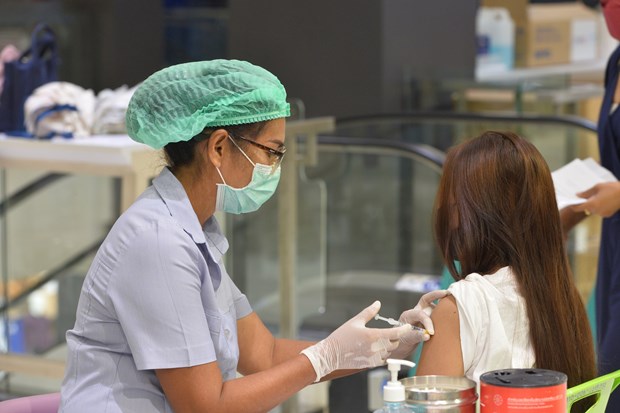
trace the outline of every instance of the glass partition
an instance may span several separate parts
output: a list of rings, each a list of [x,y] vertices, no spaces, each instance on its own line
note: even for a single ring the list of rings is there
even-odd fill
[[[356,314],[377,299],[382,300],[384,313],[393,316],[414,305],[422,292],[438,287],[442,265],[433,244],[430,219],[435,192],[441,172],[440,166],[421,155],[407,149],[359,145],[345,139],[328,142],[326,137],[319,140],[318,164],[310,167],[300,167],[298,176],[299,186],[297,240],[298,244],[297,271],[299,324],[302,335],[307,337],[324,334]],[[277,201],[272,199],[256,213],[228,218],[232,234],[232,274],[265,323],[277,331],[279,304],[278,299],[277,232],[272,230],[277,226]],[[403,291],[395,289],[400,279]]]
[[[48,175],[44,173],[18,169],[6,169],[2,171],[1,205],[2,253],[0,257],[2,280],[0,287],[0,312],[2,319],[0,326],[0,351],[24,355],[38,355],[64,360],[65,332],[74,326],[77,302],[84,277],[96,250],[102,241],[118,213],[116,184],[113,179],[104,177],[68,175]],[[14,374],[2,376],[12,392],[19,393],[57,391],[60,380],[34,380],[30,377]]]

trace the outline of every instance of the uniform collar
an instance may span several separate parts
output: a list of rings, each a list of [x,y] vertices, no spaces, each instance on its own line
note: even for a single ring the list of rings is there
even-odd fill
[[[206,239],[197,216],[182,185],[166,166],[161,172],[160,175],[153,180],[153,186],[164,202],[173,218],[192,238],[196,244],[206,244]]]
[[[220,257],[226,253],[229,247],[228,241],[221,231],[219,224],[213,215],[206,222],[203,229],[200,227],[200,223],[185,191],[182,185],[169,169],[165,166],[157,178],[154,179],[153,186],[169,210],[170,214],[191,237],[196,244],[206,244],[208,239],[208,247],[213,247],[220,253]]]
[[[206,222],[204,226],[204,234],[208,240],[209,245],[215,248],[221,254],[220,257],[224,255],[227,251],[229,247],[228,241],[221,231],[219,224],[217,220],[213,214]]]

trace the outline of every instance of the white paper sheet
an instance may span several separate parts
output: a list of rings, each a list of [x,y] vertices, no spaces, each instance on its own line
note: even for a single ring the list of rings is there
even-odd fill
[[[562,209],[570,205],[575,205],[585,202],[586,200],[575,195],[589,189],[599,183],[617,181],[616,177],[608,170],[603,167],[591,158],[588,158],[584,160],[576,159],[553,172],[552,177],[555,189],[558,208]]]

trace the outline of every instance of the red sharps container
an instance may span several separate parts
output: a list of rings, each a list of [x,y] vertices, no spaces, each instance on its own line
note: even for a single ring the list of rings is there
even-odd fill
[[[567,376],[563,373],[551,370],[537,369],[509,369],[487,372],[480,377],[480,413],[523,413],[527,412],[548,413],[566,413],[566,404]]]

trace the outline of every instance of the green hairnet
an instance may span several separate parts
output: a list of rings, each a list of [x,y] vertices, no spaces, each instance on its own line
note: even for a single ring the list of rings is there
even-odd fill
[[[157,149],[169,143],[189,140],[198,134],[206,127],[220,127],[258,122],[290,116],[290,108],[286,100],[286,91],[277,78],[267,70],[244,61],[230,60],[212,60],[175,65],[161,70],[148,77],[137,89],[131,99],[126,114],[126,122],[127,132],[131,138]]]

